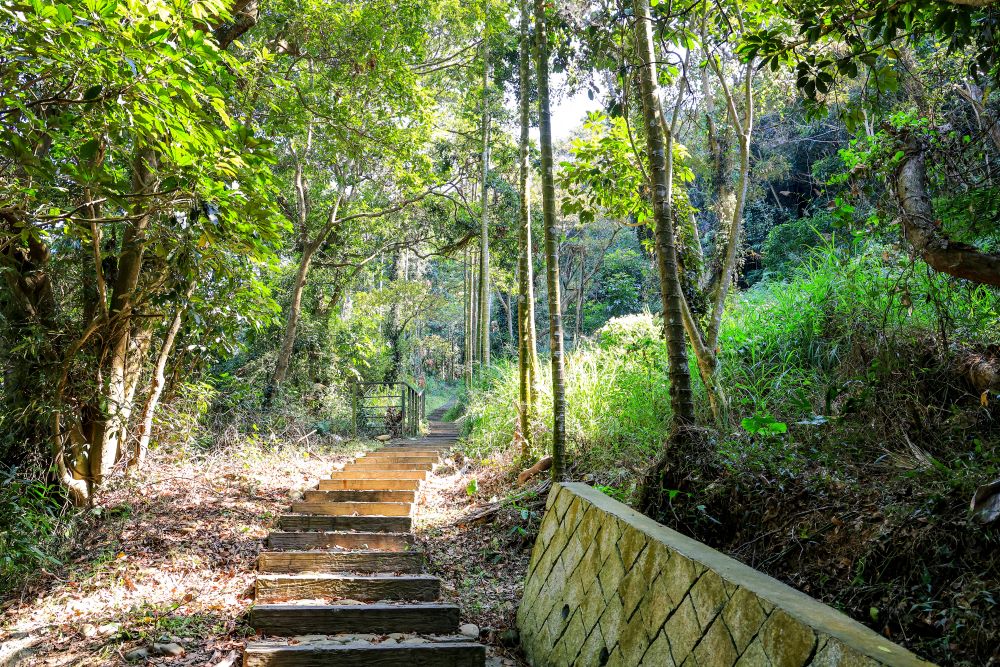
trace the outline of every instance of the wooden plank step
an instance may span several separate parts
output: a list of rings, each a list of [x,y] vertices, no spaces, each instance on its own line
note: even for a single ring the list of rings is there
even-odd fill
[[[273,604],[254,605],[250,613],[250,625],[260,634],[272,636],[290,636],[310,634],[366,633],[396,633],[443,634],[456,632],[459,625],[460,611],[458,605],[443,603],[404,604],[375,603],[363,605],[289,605]]]
[[[408,516],[343,516],[296,514],[289,514],[279,517],[278,525],[280,529],[288,531],[350,531],[404,533],[409,532],[412,527],[412,518]]]
[[[355,459],[354,463],[376,463],[431,464],[435,464],[440,462],[442,458],[438,455],[430,456],[416,456],[393,454],[371,454],[361,458]]]
[[[399,445],[391,444],[384,448],[374,451],[381,452],[418,453],[428,455],[438,455],[447,451],[455,444],[457,438],[451,438],[446,440],[439,440],[432,442],[428,442],[423,445],[415,446]]]
[[[421,484],[420,480],[397,479],[342,478],[344,479],[329,479],[319,481],[319,491],[346,490],[356,489],[361,490],[417,490]]]
[[[299,551],[261,552],[258,559],[258,571],[262,573],[283,574],[313,572],[319,573],[326,572],[402,573],[413,574],[420,573],[424,564],[424,554],[419,551],[386,551],[365,550],[336,552],[326,551]]]
[[[390,551],[406,551],[413,548],[415,537],[409,533],[349,532],[333,531],[329,532],[271,532],[267,539],[267,547],[272,550],[291,550],[328,549],[332,548]]]
[[[394,600],[413,601],[434,601],[440,597],[440,579],[430,575],[403,575],[397,576],[381,574],[365,575],[330,574],[270,575],[261,574],[256,579],[255,595],[257,603],[270,603],[301,599],[350,599],[362,601]]]
[[[486,656],[485,646],[466,642],[450,642],[415,644],[373,644],[358,646],[338,645],[331,642],[309,642],[290,645],[282,645],[275,642],[252,642],[247,645],[244,655],[243,667],[324,667],[335,665],[342,667],[484,667]]]
[[[370,490],[334,490],[322,491],[318,490],[308,491],[304,494],[306,502],[398,502],[413,503],[415,499],[415,491],[397,490]]]
[[[345,471],[354,470],[375,470],[398,471],[429,471],[434,467],[435,463],[401,463],[376,461],[372,462],[365,462],[365,459],[359,459],[352,463],[348,463],[344,468]]]
[[[412,511],[412,503],[392,502],[297,502],[292,504],[292,512],[302,514],[313,514],[337,516],[348,516],[352,515],[365,516],[409,516]]]
[[[349,470],[341,471],[335,471],[331,473],[330,479],[357,479],[380,480],[392,479],[399,480],[416,480],[418,481],[427,479],[427,472],[420,470],[382,470],[378,469],[368,470],[364,470],[353,467]]]

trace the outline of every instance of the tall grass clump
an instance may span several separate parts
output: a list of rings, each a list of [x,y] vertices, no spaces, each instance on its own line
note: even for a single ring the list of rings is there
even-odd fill
[[[761,412],[782,413],[790,417],[830,414],[847,393],[858,393],[858,387],[895,376],[923,371],[918,361],[934,355],[938,364],[946,363],[949,356],[961,352],[951,341],[962,340],[965,345],[989,345],[1000,341],[1000,294],[985,287],[961,284],[878,245],[859,245],[851,249],[839,248],[832,242],[815,250],[786,282],[763,283],[740,295],[727,313],[720,338],[720,356],[723,378],[735,417]]]
[[[652,315],[646,313],[613,319],[598,331],[596,339],[579,346],[567,357],[567,433],[573,455],[591,459],[594,463],[616,461],[635,455],[643,460],[657,451],[670,417],[665,348],[659,340],[659,328]],[[480,456],[506,448],[512,443],[517,417],[517,368],[515,362],[499,362],[485,375],[479,377],[466,400],[465,413],[468,453]],[[546,451],[550,442],[552,407],[550,370],[543,362],[540,403],[534,441],[538,453]]]

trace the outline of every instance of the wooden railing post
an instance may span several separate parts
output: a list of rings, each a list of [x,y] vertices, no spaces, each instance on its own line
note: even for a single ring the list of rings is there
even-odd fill
[[[351,385],[351,409],[352,431],[354,438],[356,439],[358,435],[358,397],[359,385],[354,381]]]
[[[399,393],[399,427],[400,435],[406,435],[406,385],[404,384],[402,389]]]

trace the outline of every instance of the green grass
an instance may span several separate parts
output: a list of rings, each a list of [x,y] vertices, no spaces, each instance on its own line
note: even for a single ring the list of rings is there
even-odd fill
[[[814,434],[837,431],[827,424],[841,414],[916,400],[917,387],[946,360],[959,340],[965,347],[1000,343],[1000,295],[994,290],[957,283],[879,245],[838,248],[832,243],[813,252],[786,282],[766,282],[733,297],[726,314],[720,338],[720,378],[729,403],[729,413],[713,439],[724,459],[793,474],[809,457],[822,458],[825,452],[797,445]],[[641,467],[658,451],[667,434],[670,414],[666,356],[656,319],[647,313],[616,318],[600,330],[594,342],[581,345],[567,356],[567,429],[570,455],[594,471]],[[484,457],[510,445],[515,427],[517,386],[516,363],[500,361],[464,398],[468,453]],[[740,428],[741,420],[757,415],[795,424],[795,436],[763,439]],[[543,363],[543,389],[535,443],[538,453],[548,448],[551,400],[548,363]],[[692,358],[691,369],[702,424],[711,424],[707,402]],[[866,434],[854,432],[850,437],[864,439]],[[924,354],[920,364],[913,355]]]
[[[567,430],[572,454],[590,455],[605,461],[617,460],[636,450],[647,456],[653,455],[658,448],[670,415],[665,351],[656,339],[657,333],[651,317],[647,314],[616,319],[611,326],[630,340],[615,338],[613,343],[583,345],[567,357]],[[479,378],[466,403],[468,453],[481,456],[506,447],[511,441],[516,419],[517,368],[514,362],[502,361],[494,366],[488,377]],[[543,451],[549,446],[550,434],[543,426],[551,422],[551,395],[550,366],[543,364],[539,415],[535,441],[536,449]]]

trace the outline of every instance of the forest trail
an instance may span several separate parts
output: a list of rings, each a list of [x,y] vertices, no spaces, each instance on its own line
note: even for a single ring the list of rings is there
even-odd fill
[[[259,556],[255,606],[251,610],[250,623],[263,640],[248,642],[244,655],[244,667],[308,667],[325,664],[433,667],[485,665],[486,648],[459,632],[460,607],[440,602],[441,580],[425,573],[424,553],[415,549],[411,522],[419,501],[422,481],[457,439],[456,425],[440,421],[445,407],[430,414],[430,432],[423,438],[394,440],[381,450],[359,457],[323,481],[279,519],[280,531],[269,534],[268,550]]]

